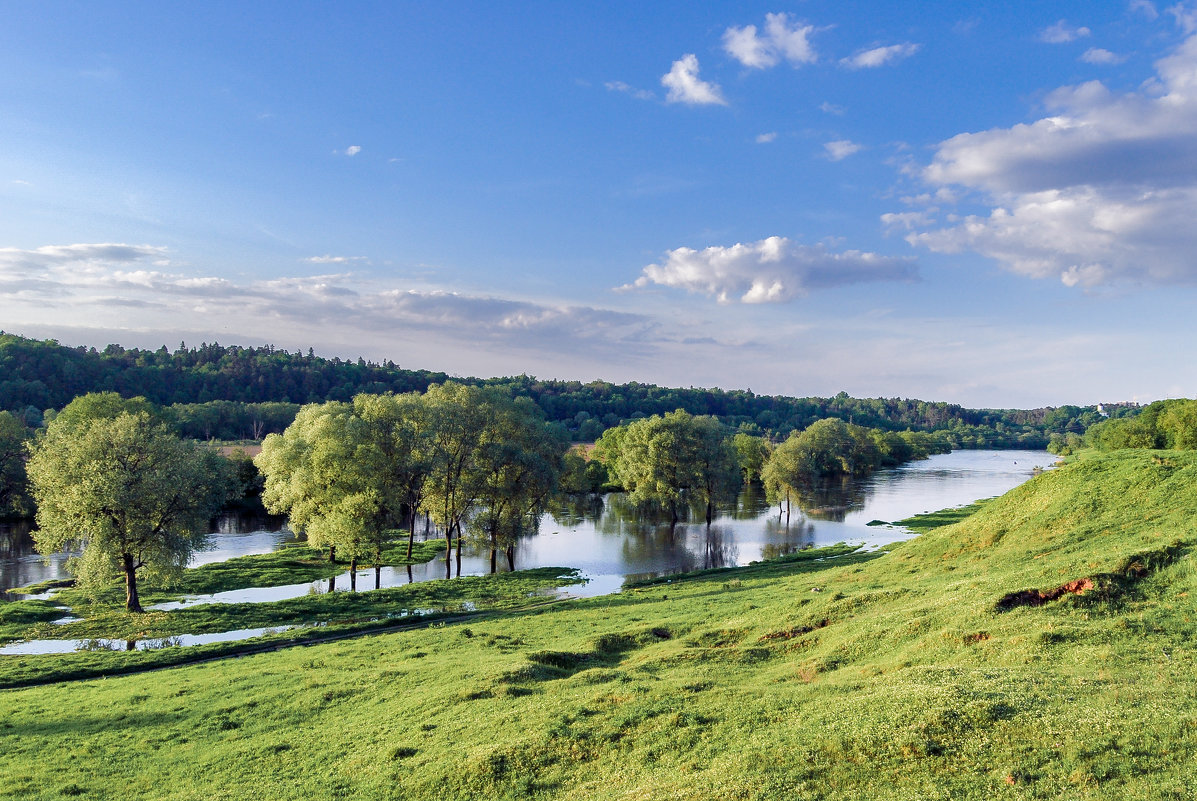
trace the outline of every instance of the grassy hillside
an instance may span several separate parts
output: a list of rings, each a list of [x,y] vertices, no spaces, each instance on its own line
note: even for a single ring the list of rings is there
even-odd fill
[[[886,554],[772,563],[636,588],[622,594],[488,619],[99,681],[0,692],[0,793],[22,798],[416,798],[789,799],[1192,798],[1197,781],[1197,704],[1196,625],[1197,453],[1137,451],[1098,455],[1043,474],[954,525],[936,528]]]

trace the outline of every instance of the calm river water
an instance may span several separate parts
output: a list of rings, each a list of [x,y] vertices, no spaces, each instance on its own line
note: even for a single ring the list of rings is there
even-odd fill
[[[723,509],[709,528],[703,523],[679,523],[674,529],[635,513],[619,494],[593,497],[555,510],[543,517],[539,534],[524,539],[516,549],[515,567],[566,566],[580,569],[590,582],[570,590],[571,594],[594,595],[617,591],[626,578],[641,578],[705,568],[737,565],[814,546],[848,542],[874,547],[910,537],[906,530],[890,526],[868,526],[870,520],[892,521],[1001,494],[1030,478],[1036,469],[1052,465],[1057,458],[1043,451],[961,451],[879,472],[866,479],[835,482],[813,491],[787,515],[767,506],[759,490],[745,490],[733,506]],[[196,565],[269,550],[294,539],[281,520],[223,517],[213,539],[214,548],[197,556]],[[55,555],[48,563],[34,552],[27,527],[0,527],[0,591],[66,575],[63,555]],[[328,580],[282,587],[247,589],[192,599],[188,603],[278,600],[328,589]],[[411,568],[383,568],[379,577],[382,587],[446,577],[444,559]],[[466,552],[461,563],[461,574],[480,574],[490,571],[487,554]],[[374,570],[359,571],[358,589],[374,587]],[[348,574],[332,583],[336,590],[349,589]]]

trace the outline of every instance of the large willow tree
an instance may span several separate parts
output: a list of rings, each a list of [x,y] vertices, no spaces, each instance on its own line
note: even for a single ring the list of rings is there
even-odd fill
[[[735,452],[727,433],[714,417],[692,415],[680,409],[662,416],[654,416],[635,421],[620,430],[606,432],[595,450],[609,462],[617,479],[637,505],[658,508],[668,514],[672,524],[677,524],[684,508],[692,503],[704,506],[707,523],[711,523],[716,502],[734,492],[742,483]]]
[[[497,572],[496,555],[501,550],[505,552],[509,569],[514,569],[514,545],[520,536],[535,532],[548,499],[558,488],[568,444],[558,430],[545,422],[539,408],[526,398],[514,399],[493,399],[490,405],[491,415],[482,430],[470,464],[468,485],[476,502],[467,527],[476,541],[489,549],[491,572]]]
[[[67,406],[33,445],[27,469],[37,506],[35,545],[42,555],[72,547],[82,552],[70,565],[81,587],[102,587],[123,573],[126,589],[126,610],[142,612],[138,590],[138,572],[168,576],[184,568],[194,552],[207,544],[210,518],[226,499],[232,482],[226,462],[214,452],[179,439],[134,402],[123,406],[114,399],[87,396]]]
[[[288,515],[292,529],[305,535],[312,547],[329,549],[329,559],[334,561],[338,552],[349,559],[351,587],[355,589],[358,561],[372,554],[378,565],[390,531],[396,525],[405,490],[394,471],[390,417],[380,401],[361,411],[355,404],[336,402],[304,406],[284,433],[268,435],[255,462],[265,477],[263,502],[269,512]]]

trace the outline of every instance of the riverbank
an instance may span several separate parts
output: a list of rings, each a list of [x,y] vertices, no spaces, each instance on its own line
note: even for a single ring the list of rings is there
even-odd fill
[[[4,691],[7,718],[0,725],[0,780],[8,792],[26,799],[78,795],[131,798],[260,797],[264,785],[277,797],[448,798],[1082,798],[1188,798],[1197,779],[1196,622],[1197,454],[1141,451],[1094,456],[1037,477],[957,523],[933,529],[883,555],[854,553],[820,561],[767,563],[494,617],[109,680]]]

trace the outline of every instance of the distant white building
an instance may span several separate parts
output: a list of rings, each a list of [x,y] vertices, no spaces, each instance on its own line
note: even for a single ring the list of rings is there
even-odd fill
[[[1139,408],[1139,403],[1131,401],[1124,402],[1104,403],[1098,403],[1096,407],[1097,411],[1104,416],[1109,417],[1113,410],[1120,409]]]

